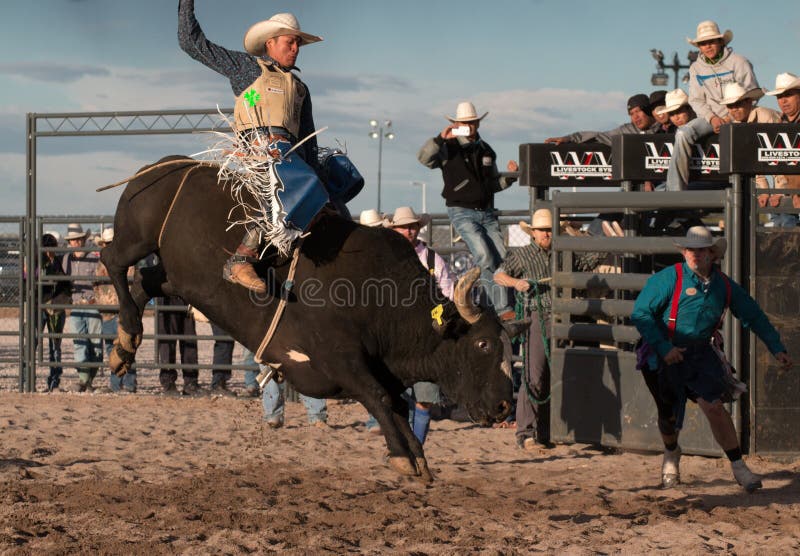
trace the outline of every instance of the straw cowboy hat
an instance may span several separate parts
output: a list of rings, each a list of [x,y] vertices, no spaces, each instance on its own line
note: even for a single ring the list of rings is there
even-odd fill
[[[723,105],[729,105],[734,104],[744,99],[751,99],[756,100],[765,95],[763,89],[757,87],[747,91],[739,84],[734,82],[724,83],[722,87],[723,98],[719,102]]]
[[[693,39],[687,37],[687,41],[694,46],[697,46],[697,43],[722,38],[724,46],[730,43],[733,37],[733,33],[731,30],[727,30],[722,34],[716,22],[709,20],[699,22],[696,32],[696,37]]]
[[[653,111],[658,115],[667,114],[678,110],[682,107],[689,104],[689,99],[687,94],[681,89],[676,89],[667,93],[665,99],[665,105]]]
[[[543,208],[535,211],[533,214],[532,220],[530,225],[524,221],[520,221],[519,224],[520,228],[529,235],[533,230],[540,229],[552,230],[552,212],[548,209]]]
[[[112,242],[114,237],[114,232],[113,228],[105,228],[102,232],[98,241],[97,240],[98,245],[104,246]]]
[[[800,90],[800,77],[790,73],[787,72],[779,74],[776,78],[776,85],[774,90],[765,93],[772,96],[779,95],[789,90],[796,89]]]
[[[417,223],[422,227],[426,226],[431,220],[430,216],[426,214],[418,215],[415,212],[412,207],[404,206],[396,209],[391,220],[390,227],[394,227],[405,226],[410,224]]]
[[[89,233],[88,231],[84,231],[81,225],[77,223],[68,224],[67,232],[64,238],[67,241],[75,239],[79,239],[87,237]]]
[[[294,15],[290,13],[282,13],[273,15],[270,19],[259,22],[251,26],[245,34],[244,39],[244,47],[247,52],[260,57],[266,53],[266,44],[267,40],[276,37],[290,35],[295,35],[300,37],[300,46],[322,41],[322,37],[317,36],[306,33],[301,30],[299,23]]]
[[[386,227],[390,224],[388,220],[385,216],[374,209],[368,209],[361,212],[359,219],[359,224],[369,227]]]
[[[716,258],[722,258],[727,248],[727,242],[725,238],[714,238],[709,229],[704,226],[692,226],[687,232],[686,237],[674,241],[675,245],[681,249],[692,248],[701,248],[710,247]]]
[[[450,122],[463,122],[480,121],[488,115],[488,111],[478,118],[477,113],[474,105],[470,102],[465,102],[458,103],[455,117],[445,116]]]

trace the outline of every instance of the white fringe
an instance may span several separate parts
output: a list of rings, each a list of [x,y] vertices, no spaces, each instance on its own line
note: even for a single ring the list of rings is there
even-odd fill
[[[236,203],[229,213],[227,230],[237,226],[258,230],[260,237],[266,244],[261,254],[272,244],[282,256],[289,256],[293,244],[303,233],[286,222],[286,212],[276,194],[283,189],[273,167],[283,159],[279,150],[268,144],[268,138],[259,133],[254,127],[249,133],[249,140],[239,133],[228,134],[216,131],[210,132],[218,139],[211,148],[193,155],[215,162],[219,165],[218,181],[223,187],[230,184],[232,197]],[[220,117],[234,129],[234,124],[220,111]]]

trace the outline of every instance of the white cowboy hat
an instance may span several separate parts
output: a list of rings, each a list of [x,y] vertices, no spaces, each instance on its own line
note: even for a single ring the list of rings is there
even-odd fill
[[[324,40],[321,37],[302,32],[299,23],[294,15],[290,13],[282,13],[273,15],[270,19],[259,22],[251,26],[245,34],[244,39],[244,47],[247,52],[260,57],[266,53],[266,43],[268,39],[281,36],[292,35],[299,36],[301,40],[300,46],[306,45]]]
[[[477,113],[474,105],[470,102],[465,102],[458,103],[455,117],[446,116],[444,117],[452,122],[464,122],[479,121],[488,115],[488,111],[478,118]]]
[[[361,212],[359,219],[359,224],[369,227],[386,227],[390,224],[384,215],[373,209],[368,209]]]
[[[744,99],[751,99],[756,100],[765,95],[763,89],[757,87],[747,91],[738,83],[732,82],[722,84],[722,88],[723,98],[718,102],[723,105],[729,105],[734,104]]]
[[[67,241],[74,239],[79,239],[87,237],[90,231],[84,231],[81,225],[77,223],[68,224],[67,232],[64,238]]]
[[[405,226],[414,223],[419,223],[420,227],[424,227],[430,222],[431,218],[428,214],[417,215],[412,207],[405,206],[403,207],[398,207],[393,214],[389,227],[394,227]]]
[[[552,230],[552,212],[548,209],[543,208],[536,210],[533,214],[531,224],[521,221],[519,223],[520,228],[526,233],[530,234],[532,230],[539,229],[543,229]]]
[[[796,89],[800,90],[800,77],[787,72],[779,74],[776,78],[776,82],[775,89],[771,91],[767,91],[765,95],[773,95],[771,96],[779,95],[789,90]]]
[[[722,34],[716,22],[709,20],[699,22],[696,32],[696,37],[693,39],[687,37],[687,41],[692,45],[697,46],[697,43],[721,38],[725,46],[733,39],[733,33],[731,30],[727,30]]]
[[[667,93],[665,99],[665,105],[653,111],[656,115],[660,115],[670,113],[679,110],[680,108],[689,104],[689,99],[687,94],[681,89],[676,89]]]
[[[114,238],[114,232],[113,228],[105,228],[100,235],[99,241],[96,243],[106,245],[112,242]]]
[[[694,226],[689,228],[685,238],[673,241],[679,249],[694,248],[701,248],[710,247],[714,255],[718,258],[722,258],[727,248],[727,240],[724,238],[714,238],[709,229],[704,226]]]

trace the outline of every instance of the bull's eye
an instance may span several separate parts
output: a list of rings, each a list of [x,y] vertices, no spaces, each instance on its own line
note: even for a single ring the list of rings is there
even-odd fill
[[[476,345],[479,350],[484,353],[489,353],[491,348],[491,344],[489,340],[483,339],[477,341]]]

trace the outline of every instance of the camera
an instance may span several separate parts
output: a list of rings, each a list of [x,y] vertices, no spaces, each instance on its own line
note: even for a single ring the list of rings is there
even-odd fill
[[[461,136],[466,137],[470,135],[470,127],[468,126],[459,126],[451,129],[453,130],[451,130],[453,136]]]

